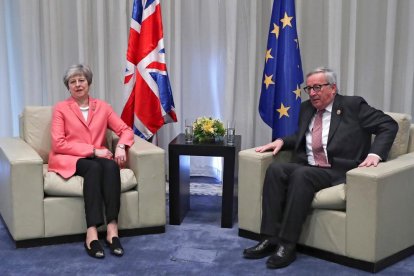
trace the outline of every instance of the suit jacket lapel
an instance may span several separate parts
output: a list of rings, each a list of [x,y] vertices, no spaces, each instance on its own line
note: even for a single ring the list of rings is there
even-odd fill
[[[336,94],[332,108],[331,119],[329,132],[328,136],[328,140],[327,144],[329,145],[329,144],[337,129],[342,119],[343,114],[343,110],[341,102],[341,95]]]
[[[76,116],[85,126],[89,128],[89,126],[93,117],[95,113],[96,105],[96,100],[90,97],[89,100],[89,107],[90,105],[87,121],[85,121],[85,120],[82,113],[81,112],[79,106],[72,97],[69,100],[69,106],[72,111]]]
[[[71,110],[79,120],[79,121],[87,127],[86,122],[83,116],[77,103],[72,99],[71,98],[69,105],[69,106]]]
[[[316,111],[316,110],[313,106],[309,105],[309,107],[302,111],[304,112],[302,117],[304,121],[301,128],[299,130],[299,136],[297,137],[301,138],[298,140],[302,140],[302,139],[305,135],[311,121]]]
[[[89,100],[89,112],[87,122],[86,121],[87,126],[90,126],[92,120],[95,113],[96,107],[96,100],[90,97]]]

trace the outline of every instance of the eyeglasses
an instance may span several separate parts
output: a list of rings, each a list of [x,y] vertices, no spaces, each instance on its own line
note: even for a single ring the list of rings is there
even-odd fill
[[[331,83],[327,83],[323,84],[317,84],[313,86],[307,86],[303,88],[305,92],[305,93],[310,94],[312,89],[313,89],[314,92],[320,92],[323,86],[331,85],[329,84]]]

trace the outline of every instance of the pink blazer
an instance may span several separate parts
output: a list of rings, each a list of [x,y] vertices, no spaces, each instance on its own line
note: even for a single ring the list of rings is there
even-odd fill
[[[79,107],[73,98],[71,97],[64,101],[57,103],[54,108],[51,126],[51,150],[49,155],[48,170],[55,172],[66,178],[73,176],[76,170],[76,164],[78,159],[92,156],[94,148],[104,148],[106,130],[109,128],[120,137],[119,143],[124,144],[129,147],[133,145],[134,141],[134,135],[132,129],[125,124],[119,116],[115,113],[110,105],[100,99],[89,98],[89,105],[90,107],[87,122],[84,118]]]

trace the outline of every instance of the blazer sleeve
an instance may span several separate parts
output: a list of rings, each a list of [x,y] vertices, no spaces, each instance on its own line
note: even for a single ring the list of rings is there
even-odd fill
[[[131,128],[125,124],[125,122],[116,114],[112,108],[108,105],[109,110],[108,119],[108,128],[112,130],[115,134],[119,136],[119,142],[117,143],[124,144],[129,147],[131,147],[134,143],[134,134]]]
[[[382,111],[369,106],[365,100],[361,98],[359,115],[361,126],[369,132],[375,135],[375,137],[371,145],[370,152],[379,155],[384,162],[387,158],[390,150],[395,138],[398,131],[398,125],[396,121]]]

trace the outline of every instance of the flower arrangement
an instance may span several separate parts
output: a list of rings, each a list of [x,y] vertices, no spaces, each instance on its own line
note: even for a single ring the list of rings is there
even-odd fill
[[[204,117],[198,117],[193,124],[194,140],[200,142],[213,142],[222,139],[225,133],[225,129],[223,124],[220,120],[211,118],[212,117],[208,117],[202,116]]]

